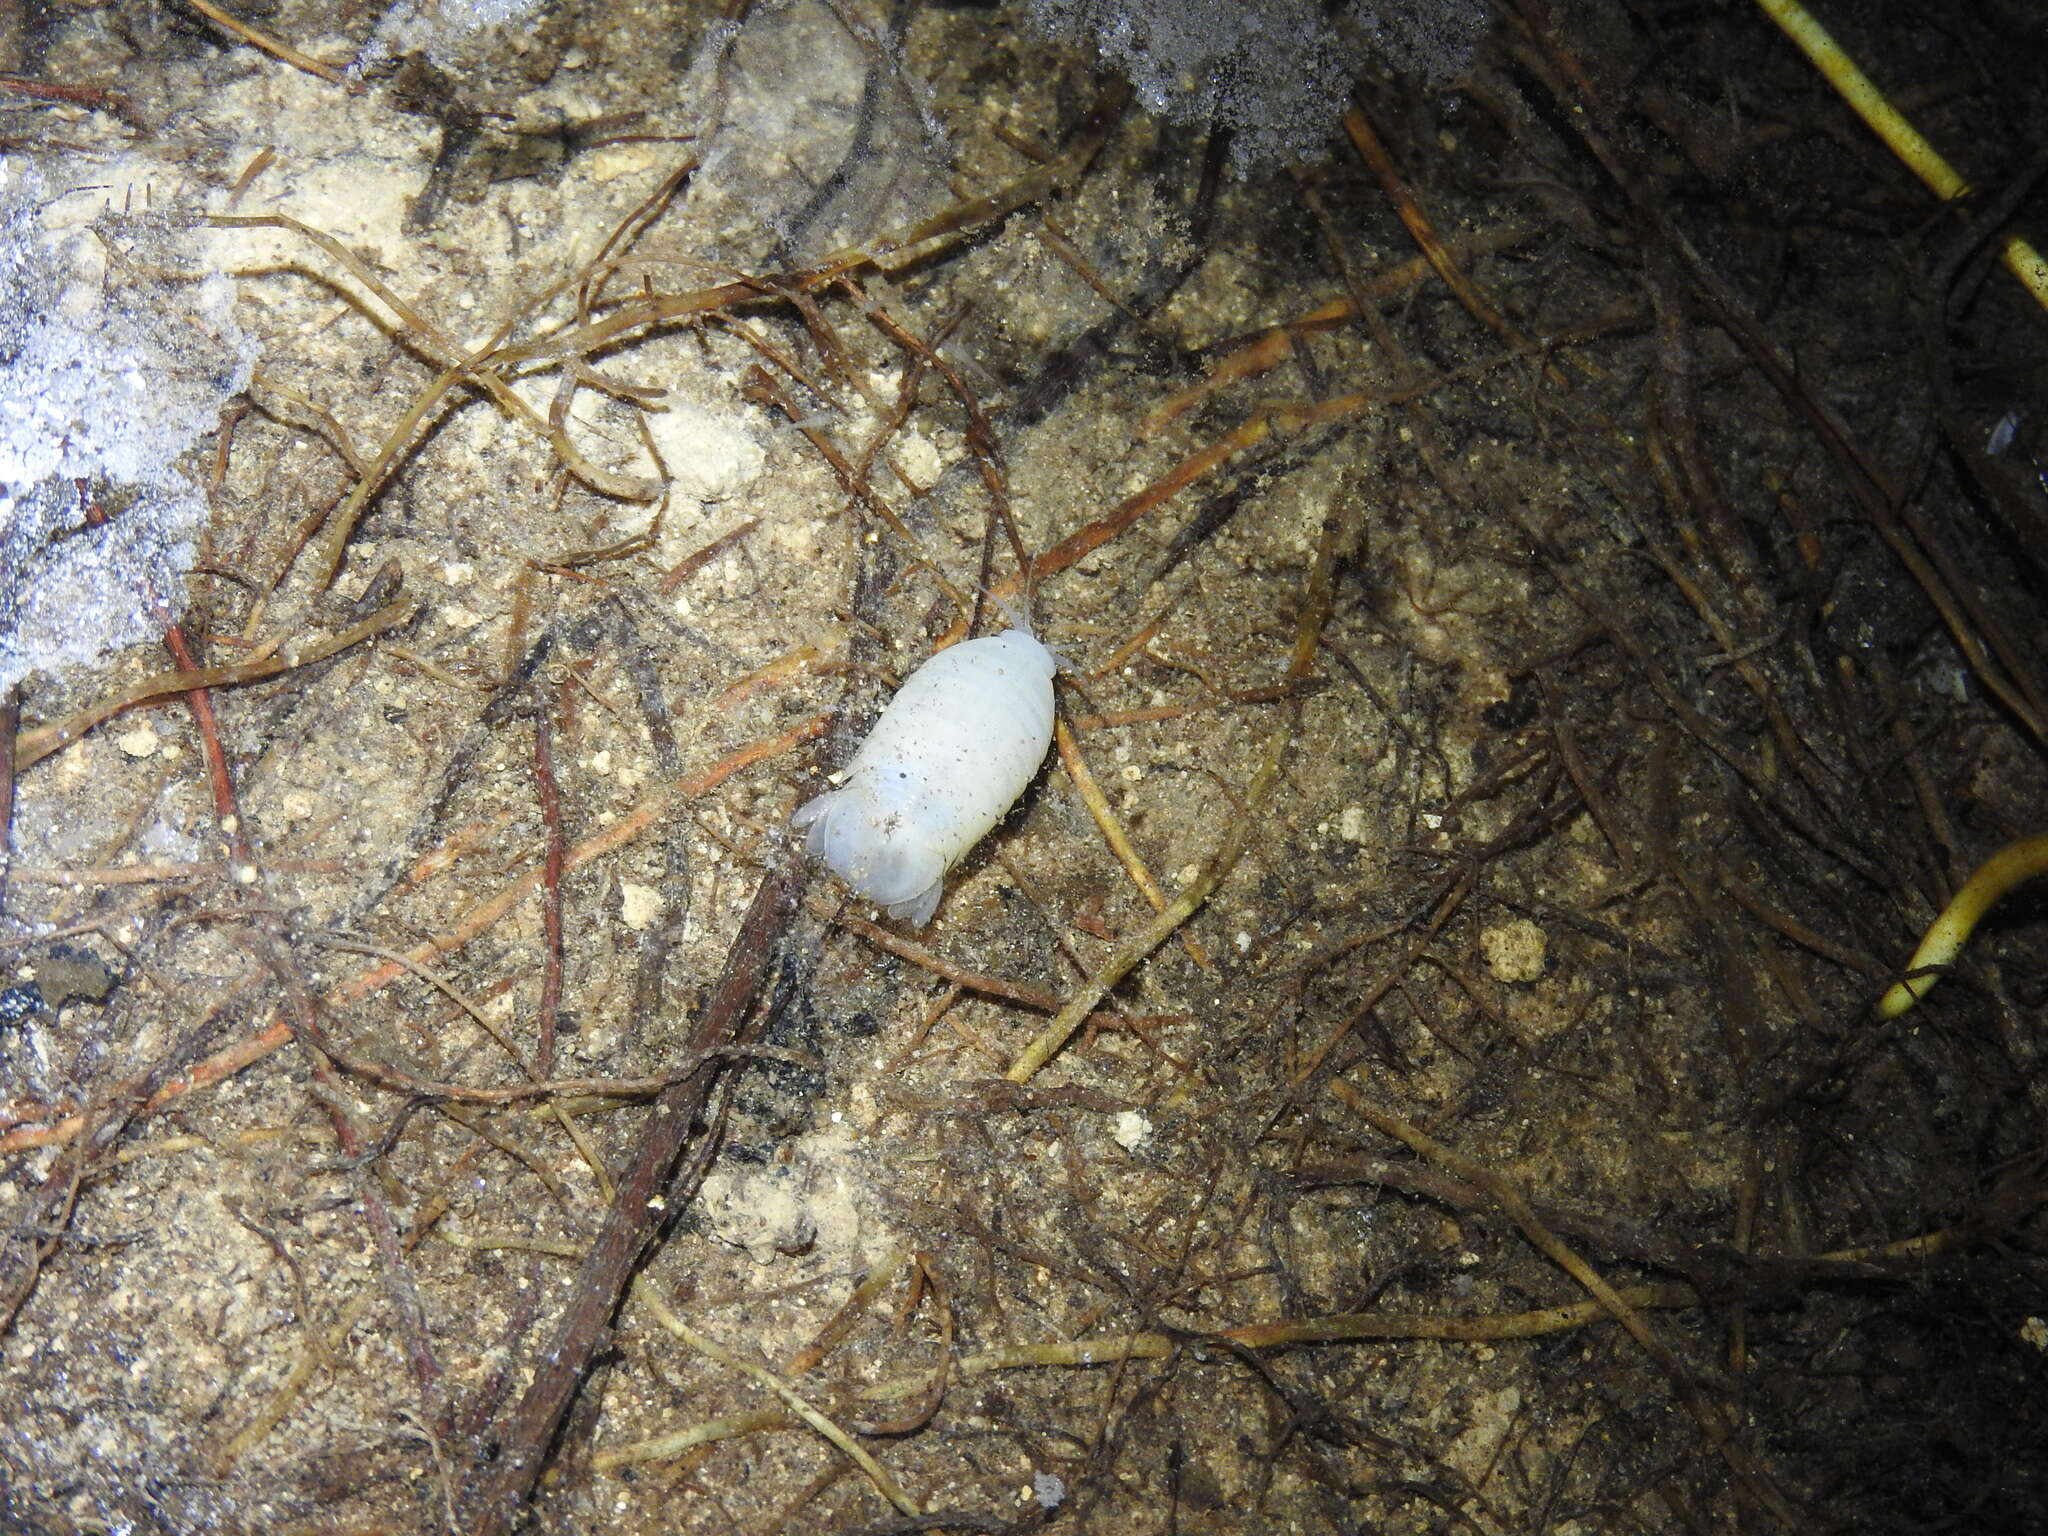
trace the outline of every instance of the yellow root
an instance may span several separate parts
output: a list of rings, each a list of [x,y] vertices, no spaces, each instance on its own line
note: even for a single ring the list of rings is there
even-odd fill
[[[1970,191],[1966,182],[1863,73],[1820,24],[1795,0],[1756,0],[1761,7],[1896,156],[1939,197],[1950,202]],[[2003,262],[2044,308],[2048,310],[2048,261],[2027,241],[2014,234],[2003,241]]]
[[[1877,1005],[1878,1017],[1887,1020],[1900,1016],[1923,998],[1939,978],[1936,969],[1951,966],[1980,918],[2009,891],[2027,880],[2048,873],[2048,836],[2038,836],[2013,842],[1997,852],[1970,877],[1926,933],[1908,966],[1909,976],[1889,989]]]

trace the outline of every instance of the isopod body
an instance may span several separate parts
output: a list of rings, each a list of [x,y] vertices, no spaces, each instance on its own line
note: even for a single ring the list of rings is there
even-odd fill
[[[1030,784],[1046,754],[1053,732],[1053,653],[1024,629],[1012,629],[995,636],[960,643],[932,657],[906,679],[853,758],[840,787],[808,802],[792,817],[792,827],[807,830],[807,846],[860,894],[915,925],[927,923],[939,901],[944,873],[996,825]]]

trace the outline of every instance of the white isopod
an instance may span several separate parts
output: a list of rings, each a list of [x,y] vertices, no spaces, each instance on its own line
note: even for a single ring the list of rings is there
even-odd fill
[[[928,921],[939,902],[945,872],[995,826],[1029,785],[1045,756],[1053,733],[1053,652],[1022,628],[957,644],[929,659],[906,679],[856,754],[841,787],[807,802],[792,817],[792,827],[808,830],[806,844],[858,893],[918,927]]]

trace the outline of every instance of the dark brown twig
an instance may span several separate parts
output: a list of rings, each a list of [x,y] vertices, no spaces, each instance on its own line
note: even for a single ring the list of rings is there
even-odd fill
[[[38,1189],[19,1205],[9,1225],[11,1236],[27,1248],[18,1260],[10,1243],[0,1243],[0,1337],[4,1337],[33,1293],[44,1265],[65,1240],[81,1187],[96,1158],[117,1141],[163,1087],[208,1040],[253,984],[246,980],[231,987],[172,1051],[144,1070],[115,1085],[80,1114],[71,1145],[58,1155]]]
[[[139,126],[133,107],[126,98],[109,87],[72,85],[32,79],[17,75],[0,75],[0,90],[37,100],[85,107],[92,110],[109,112]]]
[[[386,1282],[406,1340],[408,1360],[419,1389],[426,1422],[437,1436],[445,1436],[448,1429],[443,1372],[427,1330],[424,1308],[390,1208],[373,1182],[366,1178],[357,1185],[358,1200],[385,1271]],[[338,1074],[322,1046],[315,1002],[289,954],[275,937],[254,927],[243,930],[242,941],[275,974],[285,993],[288,1022],[309,1063],[318,1097],[327,1111],[335,1139],[348,1166],[357,1167],[365,1160],[366,1146],[347,1109]]]
[[[1005,533],[1025,587],[1022,604],[1027,617],[1032,607],[1032,564],[1012,512],[1003,457],[995,431],[970,385],[933,345],[926,344],[879,306],[870,306],[866,292],[850,277],[842,283],[855,302],[868,307],[870,320],[912,358],[935,369],[960,405],[967,419],[966,439],[989,497],[992,514]],[[957,316],[941,325],[941,339],[960,320]],[[983,569],[981,586],[987,586],[987,571]]]
[[[635,1271],[672,1211],[663,1196],[713,1083],[715,1074],[704,1070],[663,1090],[599,1234],[580,1268],[570,1304],[555,1327],[549,1346],[535,1355],[535,1377],[501,1428],[497,1461],[479,1473],[467,1503],[465,1528],[475,1536],[501,1536],[533,1489],[553,1443]],[[795,905],[803,868],[799,848],[791,843],[765,875],[740,926],[711,999],[696,1021],[687,1050],[700,1053],[736,1040],[766,972],[770,957]]]
[[[663,595],[671,594],[694,573],[754,532],[759,526],[759,518],[749,518],[734,528],[687,555],[666,573],[657,587]]]
[[[1533,343],[1477,286],[1460,268],[1362,110],[1354,104],[1344,115],[1343,126],[1355,149],[1376,178],[1427,261],[1470,314],[1511,347],[1533,351]],[[1566,378],[1554,363],[1545,367],[1555,383],[1563,384]]]
[[[252,854],[243,825],[233,779],[220,739],[209,687],[195,684],[185,692],[200,733],[219,828],[228,841],[229,856],[235,865],[245,869],[252,868]],[[143,595],[164,626],[164,642],[182,673],[197,673],[202,670],[180,625],[173,619],[167,598],[151,585]],[[75,482],[84,506],[85,521],[92,527],[104,526],[110,519],[83,479]]]
[[[1635,878],[1634,845],[1615,810],[1605,801],[1595,776],[1585,762],[1566,714],[1562,688],[1553,668],[1541,667],[1535,671],[1542,695],[1544,718],[1559,756],[1599,830],[1617,857],[1623,881]]]

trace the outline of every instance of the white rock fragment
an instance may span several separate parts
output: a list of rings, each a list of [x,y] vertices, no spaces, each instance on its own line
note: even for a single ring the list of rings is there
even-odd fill
[[[806,1171],[789,1165],[750,1166],[735,1165],[718,1168],[704,1179],[697,1202],[708,1228],[717,1239],[746,1251],[756,1264],[769,1265],[781,1257],[801,1256],[815,1245],[818,1230]]]
[[[1512,983],[1531,983],[1541,978],[1545,968],[1547,941],[1542,929],[1527,919],[1517,919],[1482,931],[1480,938],[1481,951],[1493,976],[1500,981]]]
[[[665,908],[664,899],[657,889],[649,885],[628,881],[621,881],[621,918],[629,929],[635,932],[644,931],[660,918]]]
[[[53,675],[97,662],[123,646],[163,635],[158,599],[181,610],[196,536],[207,520],[207,500],[177,463],[201,436],[218,428],[220,404],[246,387],[253,352],[234,323],[234,286],[211,264],[181,211],[151,204],[147,179],[131,203],[138,163],[120,157],[76,159],[0,153],[0,450],[0,692],[33,671]],[[119,515],[89,526],[81,481]]]
[[[1133,1151],[1149,1137],[1153,1128],[1152,1124],[1146,1116],[1136,1111],[1123,1111],[1116,1116],[1112,1133],[1114,1140],[1127,1151]]]
[[[937,447],[921,433],[910,431],[902,434],[897,439],[898,461],[911,479],[928,487],[937,480],[944,466],[942,457]]]
[[[115,744],[124,755],[136,759],[146,759],[156,754],[161,746],[161,740],[151,723],[145,720],[115,738]]]
[[[644,422],[679,492],[702,501],[719,501],[736,494],[764,470],[767,456],[743,417],[736,414],[717,414],[686,401],[672,398],[664,402],[665,409],[647,413]]]

